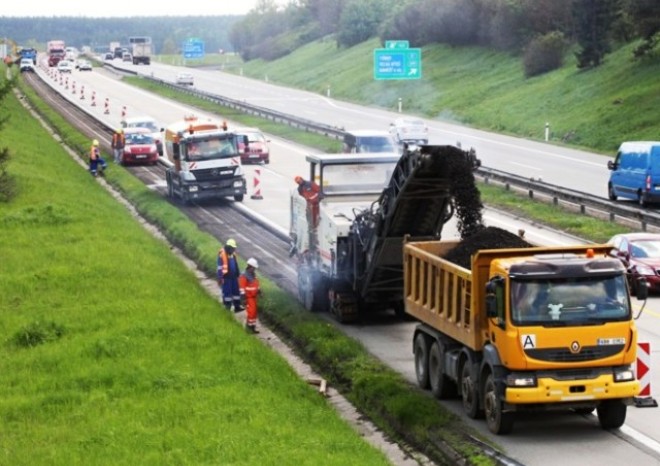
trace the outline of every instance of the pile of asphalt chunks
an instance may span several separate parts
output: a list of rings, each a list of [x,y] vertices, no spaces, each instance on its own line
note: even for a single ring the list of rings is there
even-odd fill
[[[459,244],[445,255],[446,259],[467,269],[471,268],[471,258],[473,254],[482,249],[526,248],[533,246],[521,236],[496,227],[484,227],[482,214],[483,206],[475,179],[471,160],[466,156],[468,153],[457,148],[450,148],[444,147],[437,149],[443,153],[446,163],[447,172],[450,173],[452,182],[451,193],[454,203],[458,229],[462,239]]]

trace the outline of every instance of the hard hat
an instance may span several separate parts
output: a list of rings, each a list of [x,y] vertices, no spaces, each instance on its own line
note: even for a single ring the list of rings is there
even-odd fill
[[[296,176],[294,179],[297,184],[299,184],[303,182],[303,178],[300,176]]]
[[[235,240],[233,239],[228,239],[225,245],[233,248],[237,248],[237,244]]]
[[[95,146],[99,146],[99,141],[96,139],[94,139],[92,143],[94,147]]]
[[[256,269],[258,268],[258,261],[254,258],[249,258],[247,261],[247,265],[252,267]]]

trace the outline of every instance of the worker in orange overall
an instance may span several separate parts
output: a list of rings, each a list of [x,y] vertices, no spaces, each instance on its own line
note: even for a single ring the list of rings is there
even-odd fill
[[[113,152],[114,163],[121,164],[123,161],[123,154],[125,146],[125,136],[122,128],[118,128],[113,135],[111,145]]]
[[[239,277],[239,285],[241,300],[246,305],[246,330],[251,333],[260,333],[256,327],[258,312],[257,297],[261,295],[258,277],[256,277],[256,270],[258,267],[258,261],[254,258],[249,258],[247,261],[246,271]]]
[[[301,176],[296,176],[295,181],[298,185],[298,193],[306,200],[307,210],[307,218],[309,233],[309,247],[311,250],[315,250],[317,246],[317,230],[320,214],[320,206],[321,194],[319,185],[316,182],[304,180]]]

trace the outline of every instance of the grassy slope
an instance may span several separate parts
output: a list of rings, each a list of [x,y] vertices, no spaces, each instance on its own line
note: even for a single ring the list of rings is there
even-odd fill
[[[374,39],[348,49],[337,49],[334,41],[326,40],[310,44],[283,58],[272,62],[255,60],[242,65],[244,75],[271,81],[325,94],[329,86],[334,98],[358,102],[395,110],[401,96],[404,111],[442,120],[463,123],[476,127],[541,140],[544,136],[545,123],[550,122],[553,142],[561,142],[563,135],[574,134],[568,143],[611,154],[623,140],[652,140],[658,138],[657,119],[660,106],[660,60],[656,58],[641,62],[631,60],[633,45],[626,46],[607,56],[604,65],[596,69],[582,72],[575,67],[575,62],[569,55],[563,68],[539,77],[525,79],[519,58],[485,49],[436,45],[422,48],[423,79],[411,81],[374,81],[373,76],[373,49],[381,47]]]
[[[127,464],[387,464],[381,453],[364,443],[309,386],[297,378],[283,360],[242,331],[239,325],[199,286],[196,278],[172,255],[167,244],[153,238],[50,137],[13,97],[2,103],[3,114],[12,115],[2,134],[2,145],[12,148],[9,170],[18,182],[19,194],[12,202],[0,205],[0,371],[0,463],[16,465]],[[110,181],[119,183],[139,197],[141,188],[130,187],[129,176],[111,166]],[[161,210],[173,209],[160,199]]]

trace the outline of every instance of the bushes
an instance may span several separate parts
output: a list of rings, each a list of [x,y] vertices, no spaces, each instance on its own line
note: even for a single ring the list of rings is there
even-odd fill
[[[524,52],[523,63],[526,78],[538,75],[560,68],[563,64],[563,58],[568,44],[562,32],[555,31],[544,35],[539,36],[531,41]]]

